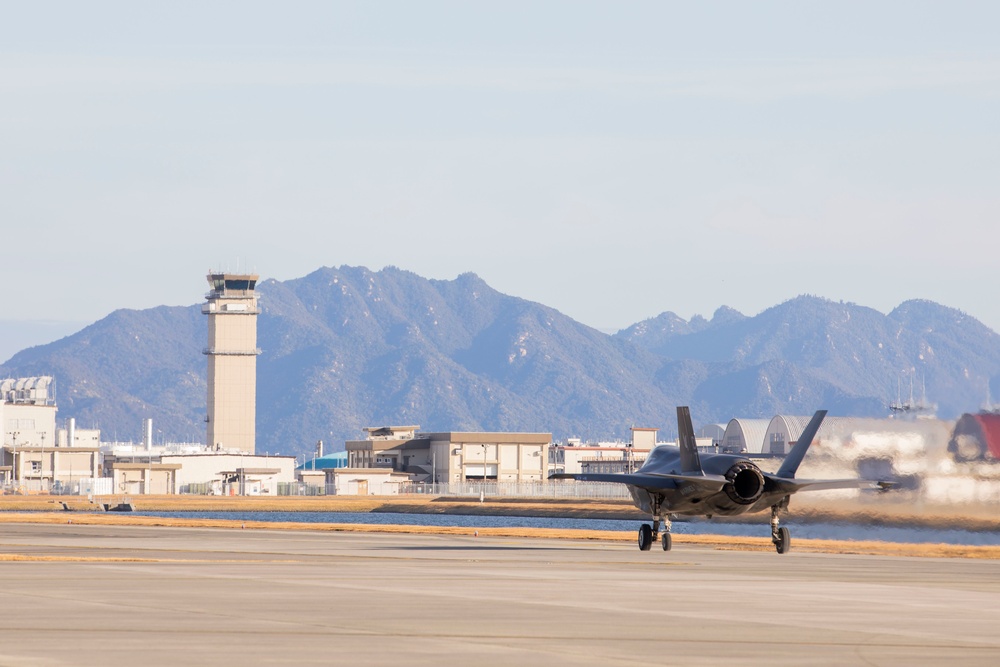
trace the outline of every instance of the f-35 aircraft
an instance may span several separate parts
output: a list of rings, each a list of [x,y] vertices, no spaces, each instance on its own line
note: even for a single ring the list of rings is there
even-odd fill
[[[665,523],[661,541],[664,552],[671,549],[670,516],[731,516],[771,509],[771,535],[778,554],[786,553],[790,548],[790,534],[787,528],[779,526],[779,512],[787,508],[791,494],[799,491],[847,488],[886,488],[888,483],[861,479],[821,480],[797,480],[795,474],[826,415],[826,410],[817,411],[775,474],[766,473],[744,456],[728,454],[698,454],[689,407],[679,406],[677,410],[679,445],[661,445],[654,448],[642,466],[632,474],[612,473],[552,474],[549,479],[572,479],[595,482],[614,482],[626,484],[637,507],[652,516],[652,524],[640,525],[638,539],[639,549],[647,552],[658,537],[660,524]]]

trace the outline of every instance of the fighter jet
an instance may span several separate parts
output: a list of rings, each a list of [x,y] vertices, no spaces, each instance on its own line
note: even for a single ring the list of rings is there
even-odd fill
[[[612,473],[552,474],[549,479],[571,479],[594,482],[613,482],[626,484],[637,508],[652,515],[652,524],[641,524],[638,534],[639,549],[647,552],[658,539],[661,522],[665,527],[660,540],[664,551],[671,551],[671,516],[731,516],[771,509],[771,538],[778,554],[784,554],[790,550],[790,534],[788,528],[779,526],[779,512],[788,507],[790,496],[798,491],[849,488],[886,488],[888,483],[862,479],[818,480],[797,480],[795,474],[828,411],[817,411],[775,474],[766,473],[746,457],[729,454],[698,454],[689,407],[679,406],[677,410],[679,445],[661,445],[654,448],[642,466],[632,474]]]

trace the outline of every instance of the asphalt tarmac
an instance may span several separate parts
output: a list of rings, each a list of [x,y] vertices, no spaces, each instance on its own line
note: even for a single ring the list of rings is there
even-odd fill
[[[1000,665],[1000,561],[726,551],[676,543],[673,552],[640,552],[632,545],[567,540],[110,526],[3,524],[0,533],[0,665],[376,665],[736,665]]]

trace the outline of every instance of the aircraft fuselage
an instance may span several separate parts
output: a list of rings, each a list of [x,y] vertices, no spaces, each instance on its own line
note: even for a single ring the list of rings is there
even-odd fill
[[[627,485],[636,506],[646,512],[655,512],[656,504],[664,512],[675,515],[713,515],[730,516],[759,511],[768,508],[784,494],[768,488],[768,481],[757,465],[744,456],[729,454],[701,454],[700,458],[703,474],[725,477],[727,482],[720,490],[709,492],[704,486],[680,480],[672,481],[669,488],[654,490],[631,485]],[[666,475],[682,475],[680,447],[670,445],[661,445],[652,450],[645,463],[637,470],[635,474]]]

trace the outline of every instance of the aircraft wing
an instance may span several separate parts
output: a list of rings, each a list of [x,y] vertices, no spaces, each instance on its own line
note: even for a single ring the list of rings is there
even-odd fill
[[[863,489],[886,489],[892,483],[857,478],[853,479],[825,480],[807,480],[777,477],[765,474],[766,480],[774,485],[778,489],[786,493],[794,493],[800,491],[859,488]]]
[[[692,475],[646,472],[629,474],[623,473],[558,473],[550,475],[548,479],[575,479],[580,481],[599,482],[615,482],[652,490],[675,489],[682,484],[692,484],[708,492],[719,492],[729,481],[722,475]]]
[[[719,475],[704,474],[700,475],[691,475],[648,472],[642,474],[654,477],[674,480],[679,483],[692,484],[711,492],[716,492],[721,490],[729,481],[726,477]]]

